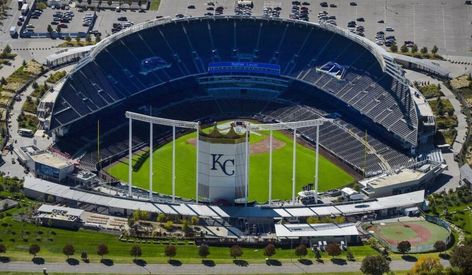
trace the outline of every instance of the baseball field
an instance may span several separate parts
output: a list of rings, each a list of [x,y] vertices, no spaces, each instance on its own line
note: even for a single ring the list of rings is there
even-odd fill
[[[249,189],[249,199],[265,203],[268,199],[269,153],[268,147],[269,141],[268,133],[261,132],[256,134],[251,134],[250,143],[250,166]],[[273,199],[287,200],[291,198],[292,174],[292,158],[293,140],[281,132],[273,132]],[[196,160],[195,133],[191,133],[176,139],[176,195],[185,198],[195,198],[195,164]],[[171,195],[172,143],[168,143],[153,152],[153,191]],[[344,186],[353,182],[354,178],[341,168],[320,154],[319,163],[319,190],[323,191]],[[303,186],[314,181],[315,153],[313,149],[297,143],[297,165],[296,184],[297,192],[302,190]],[[106,168],[109,174],[124,182],[128,182],[128,158],[126,157]],[[133,185],[147,189],[149,185],[149,157],[143,164],[138,171],[133,172]],[[136,153],[133,157],[133,164],[143,152]]]

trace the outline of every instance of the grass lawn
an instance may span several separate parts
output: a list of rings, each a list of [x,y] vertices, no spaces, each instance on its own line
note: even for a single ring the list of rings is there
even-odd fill
[[[158,10],[160,5],[160,0],[151,0],[150,9],[151,10]]]
[[[8,257],[13,261],[31,261],[32,255],[28,254],[28,249],[31,244],[38,244],[42,250],[37,254],[47,262],[64,262],[67,258],[61,253],[65,244],[73,244],[76,253],[71,257],[79,259],[81,251],[87,251],[91,262],[99,262],[101,258],[96,253],[96,247],[103,243],[107,245],[110,253],[103,258],[110,259],[115,263],[132,263],[132,258],[129,254],[130,248],[135,244],[140,244],[143,253],[141,258],[148,263],[166,263],[168,258],[164,256],[164,244],[144,243],[139,240],[135,242],[125,242],[119,241],[117,236],[89,230],[83,230],[75,231],[44,227],[14,220],[12,216],[8,216],[0,220],[0,242],[6,245],[7,252],[1,255]],[[198,247],[193,244],[176,244],[178,254],[174,258],[179,260],[183,263],[201,263],[201,259],[198,255]],[[233,259],[229,256],[229,247],[215,247],[211,246],[209,259],[213,260],[217,263],[232,263]],[[242,259],[252,263],[264,263],[263,248],[243,248],[243,254]],[[353,246],[349,249],[358,260],[368,255],[377,254],[377,252],[368,246]],[[297,258],[292,249],[278,249],[274,258],[285,262]],[[12,209],[7,213],[15,213],[26,210]],[[326,253],[322,253],[322,257],[326,260],[331,259]],[[314,258],[313,252],[309,252],[306,258]],[[344,251],[338,258],[347,259]],[[179,241],[178,243],[184,243],[184,241]]]
[[[176,195],[181,197],[190,198],[195,198],[195,187],[194,183],[195,175],[196,150],[194,145],[189,143],[190,139],[195,138],[196,133],[191,133],[176,139]],[[273,151],[273,199],[291,199],[292,173],[292,154],[293,142],[291,138],[280,132],[273,132],[274,139],[283,142],[284,146]],[[269,152],[251,154],[250,162],[249,199],[265,203],[268,199]],[[171,174],[172,142],[154,151],[153,158],[154,185],[153,190],[165,194],[171,194]],[[320,155],[319,168],[319,187],[321,191],[344,186],[353,182],[353,177],[345,171]],[[313,182],[314,172],[314,151],[297,143],[297,161],[296,190],[300,191],[304,185]],[[128,159],[124,158],[106,169],[108,173],[124,182],[128,182]],[[149,182],[149,159],[147,159],[138,171],[133,173],[133,185],[147,189]],[[251,137],[251,145],[269,137],[265,134],[253,135]],[[139,157],[134,156],[133,162]]]

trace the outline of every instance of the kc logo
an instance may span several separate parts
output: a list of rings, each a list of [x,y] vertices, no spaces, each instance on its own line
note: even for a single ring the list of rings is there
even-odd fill
[[[227,159],[223,161],[223,160],[220,159],[225,155],[221,154],[211,154],[212,158],[212,166],[211,170],[218,170],[216,166],[217,164],[219,167],[225,175],[230,176],[234,175],[235,174],[234,167],[234,159]],[[232,169],[230,170],[226,170],[228,169],[227,165],[231,165],[232,167]]]

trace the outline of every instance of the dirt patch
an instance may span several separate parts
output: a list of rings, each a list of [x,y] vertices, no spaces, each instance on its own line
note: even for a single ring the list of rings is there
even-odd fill
[[[262,140],[256,143],[250,145],[250,154],[257,154],[269,152],[269,138],[267,137]],[[273,138],[272,144],[273,150],[276,150],[282,148],[286,145],[286,143],[275,138]],[[196,138],[191,138],[186,141],[187,144],[191,144],[195,146],[196,142]]]
[[[410,229],[415,232],[416,236],[412,238],[406,240],[410,242],[412,246],[417,245],[423,244],[427,242],[431,239],[432,235],[431,231],[425,227],[419,224],[411,223],[406,223],[401,226],[403,226]],[[396,246],[400,241],[398,240],[390,239],[383,234],[382,233],[379,227],[380,226],[375,226],[368,229],[373,231],[386,241],[391,245]],[[400,236],[404,234],[404,232],[400,231],[396,231],[395,233]]]

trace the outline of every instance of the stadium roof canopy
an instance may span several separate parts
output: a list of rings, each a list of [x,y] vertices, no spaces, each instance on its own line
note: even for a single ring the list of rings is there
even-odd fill
[[[424,202],[424,190],[366,201],[361,201],[343,204],[331,205],[321,205],[313,207],[278,207],[274,208],[264,207],[237,207],[233,206],[227,207],[213,206],[209,206],[201,204],[186,203],[178,204],[155,203],[148,201],[131,199],[124,197],[115,197],[97,193],[91,193],[41,179],[36,178],[26,175],[24,183],[24,189],[34,191],[41,194],[53,195],[59,198],[117,209],[123,209],[135,211],[142,210],[152,213],[162,213],[174,215],[191,216],[204,216],[217,218],[240,217],[290,218],[295,217],[351,215],[355,214],[366,213],[384,209],[397,208],[402,208],[415,206]]]
[[[325,224],[275,224],[275,233],[278,238],[309,237],[330,237],[351,236],[355,236],[359,235],[359,231],[354,223],[334,224],[329,223]]]

